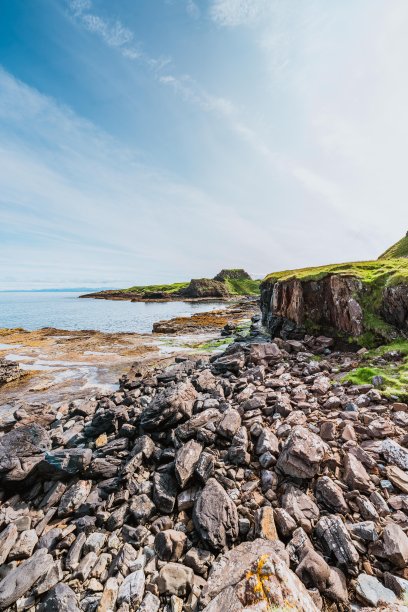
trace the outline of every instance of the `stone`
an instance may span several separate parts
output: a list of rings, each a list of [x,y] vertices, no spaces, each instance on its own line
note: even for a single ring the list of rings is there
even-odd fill
[[[247,450],[249,441],[248,438],[248,433],[246,427],[243,426],[238,429],[232,440],[229,450],[229,460],[233,463],[240,465],[244,465],[248,464],[250,460],[250,456]]]
[[[82,612],[78,605],[78,600],[73,590],[65,583],[59,583],[52,588],[44,597],[38,607],[38,612]]]
[[[330,568],[321,555],[320,555],[311,547],[306,546],[303,550],[300,556],[300,562],[296,570],[297,575],[307,587],[316,587],[321,592],[327,588],[330,575]]]
[[[241,417],[238,411],[233,408],[228,408],[223,415],[221,420],[218,425],[217,429],[217,433],[226,438],[231,439],[237,432],[241,425]]]
[[[261,344],[253,343],[250,346],[250,352],[249,357],[252,363],[257,364],[268,363],[274,361],[282,357],[282,353],[277,344],[273,343],[259,343]]]
[[[9,555],[9,560],[18,560],[25,559],[30,557],[38,541],[38,537],[35,529],[31,529],[22,532],[18,540],[15,544],[12,550]]]
[[[258,438],[255,448],[256,455],[261,455],[267,452],[271,453],[273,455],[279,454],[279,443],[278,439],[270,429],[264,428]]]
[[[167,563],[160,571],[157,580],[157,584],[160,594],[174,595],[183,597],[189,593],[193,584],[194,574],[191,568],[181,564],[175,563]]]
[[[7,609],[21,597],[27,593],[35,583],[39,579],[46,574],[54,562],[52,556],[46,553],[47,552],[43,549],[37,551],[28,559],[24,561],[14,569],[11,570],[0,582],[0,609]]]
[[[388,523],[384,528],[382,536],[384,555],[395,567],[400,568],[406,567],[408,563],[408,538],[407,536],[400,526],[394,523]]]
[[[75,540],[71,546],[66,556],[65,561],[65,568],[70,571],[75,570],[78,566],[84,544],[86,540],[86,536],[85,533],[80,533]]]
[[[329,510],[343,514],[348,514],[348,506],[345,500],[342,489],[327,476],[323,476],[316,481],[316,496],[317,500],[325,505]]]
[[[392,464],[396,465],[403,470],[408,470],[408,450],[404,448],[392,439],[387,438],[382,442],[381,451],[387,461]]]
[[[290,536],[296,528],[297,526],[296,522],[286,510],[282,508],[276,508],[274,511],[274,516],[277,527],[280,534],[285,538]]]
[[[213,476],[214,472],[214,468],[215,462],[214,456],[209,453],[204,451],[201,454],[196,466],[195,473],[200,482],[204,484],[208,481],[209,478]]]
[[[83,582],[88,578],[91,572],[97,561],[97,556],[95,552],[90,552],[83,557],[74,573],[74,576]]]
[[[168,514],[172,512],[175,506],[177,491],[177,482],[172,474],[164,472],[155,472],[153,478],[153,501],[156,507],[161,511]]]
[[[138,570],[133,572],[126,576],[119,588],[117,602],[118,606],[126,604],[136,609],[140,604],[142,602],[145,589],[145,575],[143,569]]]
[[[193,548],[195,547],[189,549],[185,556],[184,561],[185,565],[192,568],[195,574],[202,576],[206,576],[209,570],[214,559],[214,555],[212,555],[209,551],[199,548]]]
[[[193,511],[193,519],[194,525],[202,540],[216,550],[221,550],[232,543],[238,536],[239,531],[238,522],[238,514],[235,505],[223,488],[213,477],[209,480],[195,503]]]
[[[4,564],[18,537],[18,532],[17,527],[14,523],[10,523],[0,534],[0,565]]]
[[[311,498],[298,488],[292,485],[287,485],[281,501],[283,507],[292,517],[307,533],[311,532],[313,526],[320,516],[320,512],[318,507]]]
[[[48,571],[36,584],[35,588],[35,592],[36,596],[42,595],[42,594],[47,592],[57,584],[63,580],[63,570],[61,561],[57,561],[54,565],[50,567]]]
[[[202,445],[194,440],[190,440],[177,451],[175,463],[175,472],[179,485],[184,488],[193,475],[202,451]]]
[[[288,476],[303,479],[313,478],[318,473],[322,461],[328,449],[326,444],[322,441],[320,437],[302,426],[296,426],[292,430],[278,459],[276,467],[279,471]]]
[[[326,587],[323,592],[324,596],[337,604],[340,603],[347,605],[349,600],[346,578],[344,574],[339,568],[335,567],[330,567],[330,572]]]
[[[140,422],[142,428],[146,431],[156,431],[168,429],[176,425],[181,421],[186,420],[191,417],[194,403],[197,397],[197,393],[193,386],[189,383],[180,382],[173,387],[166,388],[165,390],[155,396],[151,403],[143,410]]]
[[[80,480],[69,488],[65,492],[62,496],[58,509],[58,516],[62,517],[73,513],[84,503],[90,492],[92,487],[92,481],[88,480]]]
[[[140,606],[136,612],[159,612],[160,604],[161,603],[159,597],[150,592],[147,592]]]
[[[239,612],[245,610],[291,609],[312,612],[318,612],[319,608],[314,603],[301,581],[288,567],[288,558],[281,542],[274,542],[258,539],[252,542],[245,542],[218,558],[212,569],[208,580],[202,591],[199,603],[200,607],[204,606],[204,612]]]
[[[368,542],[373,542],[378,540],[378,534],[375,527],[375,523],[372,521],[366,521],[364,522],[360,522],[348,524],[347,527],[350,533],[354,536]]]
[[[183,532],[172,529],[165,530],[158,533],[155,538],[154,545],[155,550],[159,558],[164,561],[178,561],[183,553],[186,545],[187,537]]]
[[[375,487],[362,463],[353,455],[350,453],[346,453],[344,460],[344,471],[343,480],[352,490],[356,489],[364,493],[371,493]]]
[[[101,532],[92,532],[88,537],[84,545],[84,553],[85,555],[90,552],[94,552],[97,554],[99,554],[103,547],[105,543],[106,539],[106,534]]]
[[[356,583],[356,593],[363,602],[371,606],[376,607],[380,605],[395,604],[397,603],[397,598],[394,592],[383,586],[379,580],[375,576],[371,576],[362,572],[358,577]]]
[[[335,515],[329,515],[321,518],[317,524],[315,530],[316,535],[325,548],[328,554],[332,554],[340,565],[348,569],[349,573],[353,571],[353,567],[358,563],[359,555],[354,545],[346,528],[340,518]]]
[[[50,440],[47,431],[40,425],[34,423],[17,427],[6,433],[0,439],[0,479],[7,481],[20,481],[26,478],[50,448]]]
[[[133,517],[136,522],[143,525],[152,515],[155,509],[155,505],[149,497],[149,496],[143,493],[143,494],[136,496],[132,498],[129,510]]]
[[[273,541],[278,539],[274,518],[273,509],[269,506],[265,506],[255,511],[255,535],[260,538]]]

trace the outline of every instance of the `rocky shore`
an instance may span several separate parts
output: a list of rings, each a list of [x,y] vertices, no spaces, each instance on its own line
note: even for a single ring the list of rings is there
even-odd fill
[[[373,385],[357,386],[341,382],[343,375],[359,363],[359,354],[334,351],[331,338],[306,336],[302,341],[276,339],[232,344],[224,354],[212,357],[178,358],[166,368],[134,369],[120,380],[120,389],[112,394],[62,405],[57,411],[43,407],[41,425],[22,409],[15,412],[17,423],[0,437],[1,519],[0,548],[0,609],[50,611],[201,611],[205,612],[291,610],[311,612],[319,610],[408,610],[406,603],[408,588],[408,435],[408,405],[383,397]]]

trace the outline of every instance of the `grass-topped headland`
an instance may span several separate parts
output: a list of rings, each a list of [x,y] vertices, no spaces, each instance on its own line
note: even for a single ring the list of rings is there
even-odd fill
[[[269,281],[270,282],[285,281],[296,279],[303,281],[318,281],[329,275],[350,276],[359,279],[365,284],[373,284],[378,283],[389,286],[396,285],[404,282],[408,282],[408,260],[402,259],[378,259],[380,260],[343,263],[281,271],[272,273],[266,276],[263,282]]]
[[[264,324],[275,334],[279,334],[299,336],[303,333],[323,334],[336,337],[371,348],[392,340],[401,335],[408,334],[408,235],[377,260],[350,262],[280,271],[269,274],[261,284],[261,303]]]
[[[248,273],[241,269],[224,269],[212,279],[205,278],[193,279],[188,282],[178,282],[169,284],[139,285],[132,286],[124,289],[104,291],[85,295],[80,297],[90,297],[104,299],[125,299],[139,301],[155,300],[198,299],[226,299],[239,296],[246,297],[257,296],[260,292],[260,281],[252,279]]]

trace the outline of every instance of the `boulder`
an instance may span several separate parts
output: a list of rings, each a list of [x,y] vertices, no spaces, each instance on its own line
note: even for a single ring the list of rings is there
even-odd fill
[[[13,569],[0,581],[0,610],[7,609],[21,597],[24,596],[39,579],[46,574],[54,562],[53,557],[46,553],[45,549],[40,549],[31,557],[23,562],[14,569]]]
[[[184,488],[193,475],[202,451],[202,445],[194,440],[190,440],[177,451],[175,463],[175,472],[178,482],[182,488]]]
[[[209,480],[195,503],[193,511],[193,519],[194,525],[202,540],[209,544],[214,550],[221,550],[232,543],[238,536],[239,531],[238,524],[238,514],[235,505],[222,486],[213,478]]]
[[[296,426],[292,430],[278,459],[276,467],[279,471],[288,476],[301,479],[308,479],[312,478],[319,472],[320,466],[328,450],[328,446],[324,443],[320,437],[309,430],[301,426]]]
[[[156,395],[148,406],[143,410],[140,421],[142,428],[146,431],[166,430],[191,417],[194,403],[197,397],[197,393],[191,383],[180,382],[176,386],[167,388]]]

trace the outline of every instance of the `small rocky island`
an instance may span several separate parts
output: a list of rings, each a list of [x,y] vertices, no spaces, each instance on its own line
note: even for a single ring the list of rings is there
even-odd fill
[[[14,425],[4,425],[0,442],[1,515],[0,552],[0,610],[64,611],[219,612],[321,611],[408,611],[408,381],[405,377],[408,356],[408,249],[398,248],[377,261],[281,272],[269,275],[261,285],[261,312],[253,314],[249,334],[235,339],[222,354],[177,356],[169,364],[145,369],[136,363],[121,379],[118,392],[43,408],[34,415],[27,409],[14,411]]]

